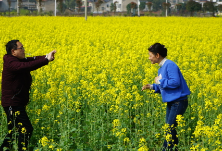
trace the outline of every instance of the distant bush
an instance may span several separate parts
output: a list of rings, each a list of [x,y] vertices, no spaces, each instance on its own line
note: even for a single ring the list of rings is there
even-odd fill
[[[22,16],[26,16],[30,15],[30,11],[26,9],[20,9],[20,15]]]
[[[53,11],[49,11],[48,14],[49,16],[53,16],[54,11],[53,13]]]
[[[31,15],[36,16],[37,16],[38,12],[37,11],[33,11],[32,10]]]

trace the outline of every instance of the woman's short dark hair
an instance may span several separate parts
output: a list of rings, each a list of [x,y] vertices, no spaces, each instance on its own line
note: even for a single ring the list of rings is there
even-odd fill
[[[6,47],[7,54],[11,54],[11,50],[13,49],[16,50],[17,48],[17,44],[16,43],[20,41],[18,40],[12,40],[10,41],[5,45]]]
[[[160,55],[163,57],[166,57],[167,55],[167,50],[164,45],[163,45],[159,43],[156,43],[152,45],[148,48],[149,51],[156,55],[158,52],[159,54]]]

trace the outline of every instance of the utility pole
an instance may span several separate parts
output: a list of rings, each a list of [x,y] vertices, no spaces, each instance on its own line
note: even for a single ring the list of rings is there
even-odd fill
[[[138,0],[138,17],[140,17],[140,12],[139,8],[140,4],[140,0]]]
[[[19,17],[19,0],[17,0],[17,14]]]
[[[57,3],[56,5],[56,0],[55,1],[55,17],[56,15],[56,7]]]
[[[168,10],[167,0],[166,1],[166,18],[167,16],[167,8]]]
[[[85,0],[85,19],[87,22],[87,0]]]

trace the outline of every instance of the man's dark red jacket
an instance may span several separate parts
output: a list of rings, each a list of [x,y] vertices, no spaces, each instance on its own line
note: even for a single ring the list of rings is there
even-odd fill
[[[4,61],[2,75],[2,96],[1,103],[3,107],[14,106],[24,106],[28,104],[29,100],[29,91],[31,86],[32,80],[32,78],[30,72],[31,71],[35,70],[43,66],[48,64],[48,59],[44,57],[46,56],[29,57],[21,60],[16,57],[12,55],[7,55],[6,53],[3,58]]]

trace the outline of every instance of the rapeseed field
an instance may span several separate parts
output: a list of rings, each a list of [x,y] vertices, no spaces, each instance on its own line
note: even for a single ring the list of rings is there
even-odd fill
[[[156,151],[161,149],[165,136],[164,132],[165,126],[165,112],[166,104],[162,102],[160,95],[148,90],[141,92],[142,85],[154,82],[154,79],[157,75],[158,65],[152,65],[148,59],[148,47],[157,41],[164,44],[168,50],[167,58],[176,62],[183,74],[192,93],[189,97],[189,105],[185,115],[176,117],[179,124],[177,128],[180,142],[178,146],[179,150],[186,150],[217,151],[222,150],[222,68],[222,18],[166,17],[89,17],[87,21],[80,17],[0,17],[0,56],[5,55],[5,44],[12,39],[18,39],[25,47],[26,56],[32,56],[45,55],[52,50],[57,49],[55,61],[44,67],[32,72],[33,82],[30,94],[30,102],[27,108],[34,130],[29,147],[35,151],[49,151],[94,150],[109,150]],[[7,130],[6,116],[4,110],[0,107],[0,143],[2,142]],[[2,72],[3,59],[0,59],[0,69]]]

